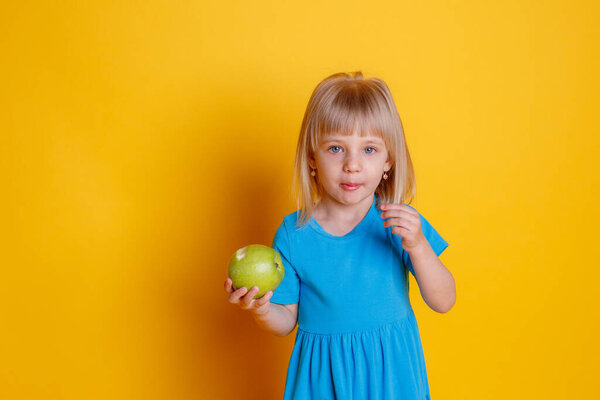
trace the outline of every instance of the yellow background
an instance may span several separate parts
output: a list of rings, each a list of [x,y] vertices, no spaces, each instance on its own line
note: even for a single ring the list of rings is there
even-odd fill
[[[1,10],[0,176],[1,180],[0,301],[0,399],[281,399],[295,332],[282,339],[261,330],[247,313],[228,303],[223,287],[228,259],[236,249],[250,243],[269,244],[283,216],[295,210],[291,190],[295,146],[304,108],[315,85],[331,73],[356,70],[385,79],[394,95],[416,170],[418,194],[413,204],[451,245],[440,258],[457,280],[457,303],[447,315],[428,309],[412,276],[410,297],[419,323],[433,399],[599,399],[598,240],[599,77],[600,8],[596,1],[509,1],[499,2],[461,1],[417,2],[148,1],[14,2]]]

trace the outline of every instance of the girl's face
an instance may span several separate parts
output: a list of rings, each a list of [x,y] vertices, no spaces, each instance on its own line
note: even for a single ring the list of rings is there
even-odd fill
[[[355,134],[351,136],[335,135],[327,135],[322,138],[315,152],[315,157],[309,160],[309,165],[316,170],[316,176],[323,190],[323,195],[327,200],[346,205],[356,204],[362,201],[368,201],[374,193],[380,182],[384,171],[389,171],[392,165],[383,139],[377,136],[369,136],[361,137]]]

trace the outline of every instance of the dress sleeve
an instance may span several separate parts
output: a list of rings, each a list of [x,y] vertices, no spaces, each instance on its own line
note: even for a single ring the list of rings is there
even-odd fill
[[[270,302],[280,304],[295,304],[299,302],[300,282],[296,270],[292,265],[290,253],[290,244],[289,237],[284,221],[275,233],[272,246],[281,255],[285,270],[284,273],[284,278],[278,287],[274,290],[273,295],[270,300]]]
[[[433,227],[419,212],[421,227],[423,233],[436,255],[439,256],[449,245]],[[402,248],[401,241],[401,237],[393,233],[394,241],[402,255],[402,259],[405,265],[414,276],[415,274],[414,268],[410,259],[409,253]]]

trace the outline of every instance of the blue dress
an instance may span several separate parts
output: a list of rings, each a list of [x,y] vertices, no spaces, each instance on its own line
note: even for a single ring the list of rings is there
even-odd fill
[[[426,367],[417,323],[408,296],[408,271],[415,275],[408,253],[402,249],[399,235],[391,234],[391,227],[385,228],[378,207],[378,201],[376,196],[366,216],[352,231],[343,236],[333,236],[322,229],[313,217],[303,228],[297,225],[298,211],[285,216],[274,237],[272,245],[281,255],[285,268],[284,280],[274,292],[270,302],[280,304],[298,304],[298,326],[293,350],[290,357],[284,393],[284,400],[319,399],[369,400],[382,399],[407,400],[430,399]],[[438,256],[449,245],[421,215],[422,232]]]

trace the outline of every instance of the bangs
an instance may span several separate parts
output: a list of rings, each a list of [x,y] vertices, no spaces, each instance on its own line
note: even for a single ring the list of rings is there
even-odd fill
[[[322,103],[314,121],[317,135],[311,135],[313,142],[313,149],[318,147],[317,141],[328,135],[340,135],[344,136],[357,135],[362,137],[371,135],[380,137],[389,144],[389,135],[393,134],[391,117],[385,97],[375,88],[364,85],[348,85],[343,87],[336,93],[332,93],[328,100]]]

